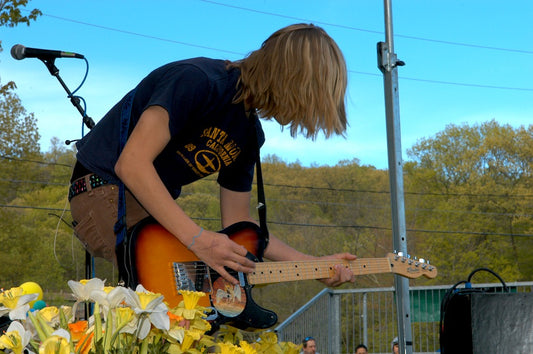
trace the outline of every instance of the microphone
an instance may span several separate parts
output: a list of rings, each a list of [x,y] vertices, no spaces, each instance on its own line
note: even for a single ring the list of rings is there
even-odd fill
[[[11,50],[11,54],[14,59],[21,60],[27,58],[37,58],[42,60],[46,59],[65,58],[73,58],[84,59],[84,56],[80,54],[70,52],[66,52],[54,50],[39,49],[26,47],[20,44],[18,44],[13,46]]]

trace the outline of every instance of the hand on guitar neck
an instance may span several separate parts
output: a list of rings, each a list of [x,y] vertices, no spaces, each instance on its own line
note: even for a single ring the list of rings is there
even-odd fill
[[[328,278],[318,279],[328,287],[336,287],[343,284],[343,283],[350,282],[354,283],[356,277],[351,268],[344,265],[342,261],[353,261],[357,259],[357,256],[349,253],[340,253],[318,258],[320,260],[331,260],[333,263],[339,260],[339,264],[335,264],[334,269],[334,274]]]
[[[245,257],[250,252],[261,260],[263,255],[270,260],[281,261],[288,261],[329,260],[334,261],[338,260],[338,264],[334,265],[334,272],[328,278],[318,279],[328,287],[335,287],[347,282],[355,282],[355,276],[350,268],[345,266],[346,261],[352,261],[358,258],[354,255],[349,253],[341,253],[320,257],[315,257],[304,254],[292,248],[274,236],[270,235],[267,249],[263,249],[264,247],[255,233],[249,237],[237,237],[231,226],[220,233],[202,231],[208,235],[203,241],[212,235],[214,235],[207,247],[197,247],[196,243],[190,249],[195,255],[226,280],[235,286],[239,283],[238,279],[231,275],[228,269],[248,274],[255,270],[256,263]],[[213,266],[213,260],[220,260],[217,265]],[[233,256],[239,254],[241,258],[237,259]],[[226,257],[226,254],[230,254],[233,258]],[[230,252],[225,251],[229,248]]]

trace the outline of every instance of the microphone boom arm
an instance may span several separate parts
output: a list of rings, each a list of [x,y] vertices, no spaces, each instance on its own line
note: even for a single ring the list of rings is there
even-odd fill
[[[62,79],[59,74],[59,69],[55,65],[55,58],[39,58],[45,65],[49,71],[52,76],[56,77],[61,85],[66,91],[71,102],[82,116],[83,122],[89,129],[93,128],[95,124],[92,118],[87,115],[85,109],[80,105],[80,101],[78,97],[74,96],[68,87]]]

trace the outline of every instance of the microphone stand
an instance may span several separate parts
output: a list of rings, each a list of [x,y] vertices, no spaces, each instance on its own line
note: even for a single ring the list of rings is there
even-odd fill
[[[74,96],[68,87],[62,79],[59,74],[59,69],[55,65],[55,58],[39,58],[45,65],[49,71],[51,75],[57,78],[61,85],[66,91],[71,102],[82,116],[83,122],[90,130],[95,126],[93,119],[86,114],[85,109],[81,107],[79,98]],[[92,278],[93,273],[94,269],[93,258],[89,252],[85,249],[85,275],[86,279]],[[92,309],[90,304],[86,303],[85,306],[85,318],[89,319]]]
[[[93,128],[95,124],[92,118],[86,115],[85,108],[81,107],[79,98],[72,95],[72,93],[62,79],[59,74],[59,69],[55,65],[55,58],[39,58],[46,66],[52,76],[56,77],[57,79],[65,90],[66,91],[71,102],[77,109],[81,115],[84,123],[89,129]]]

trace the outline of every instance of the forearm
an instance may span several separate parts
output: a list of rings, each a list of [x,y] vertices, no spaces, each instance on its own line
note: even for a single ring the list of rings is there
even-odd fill
[[[270,235],[269,242],[264,255],[268,259],[274,261],[302,260],[316,259],[317,257],[305,254],[295,249],[279,239],[277,237]]]
[[[190,244],[193,235],[198,234],[200,227],[186,215],[184,211],[180,208],[165,187],[158,175],[153,165],[150,161],[144,161],[128,154],[127,150],[119,159],[115,168],[117,175],[148,212],[152,216],[166,229],[186,245]]]

